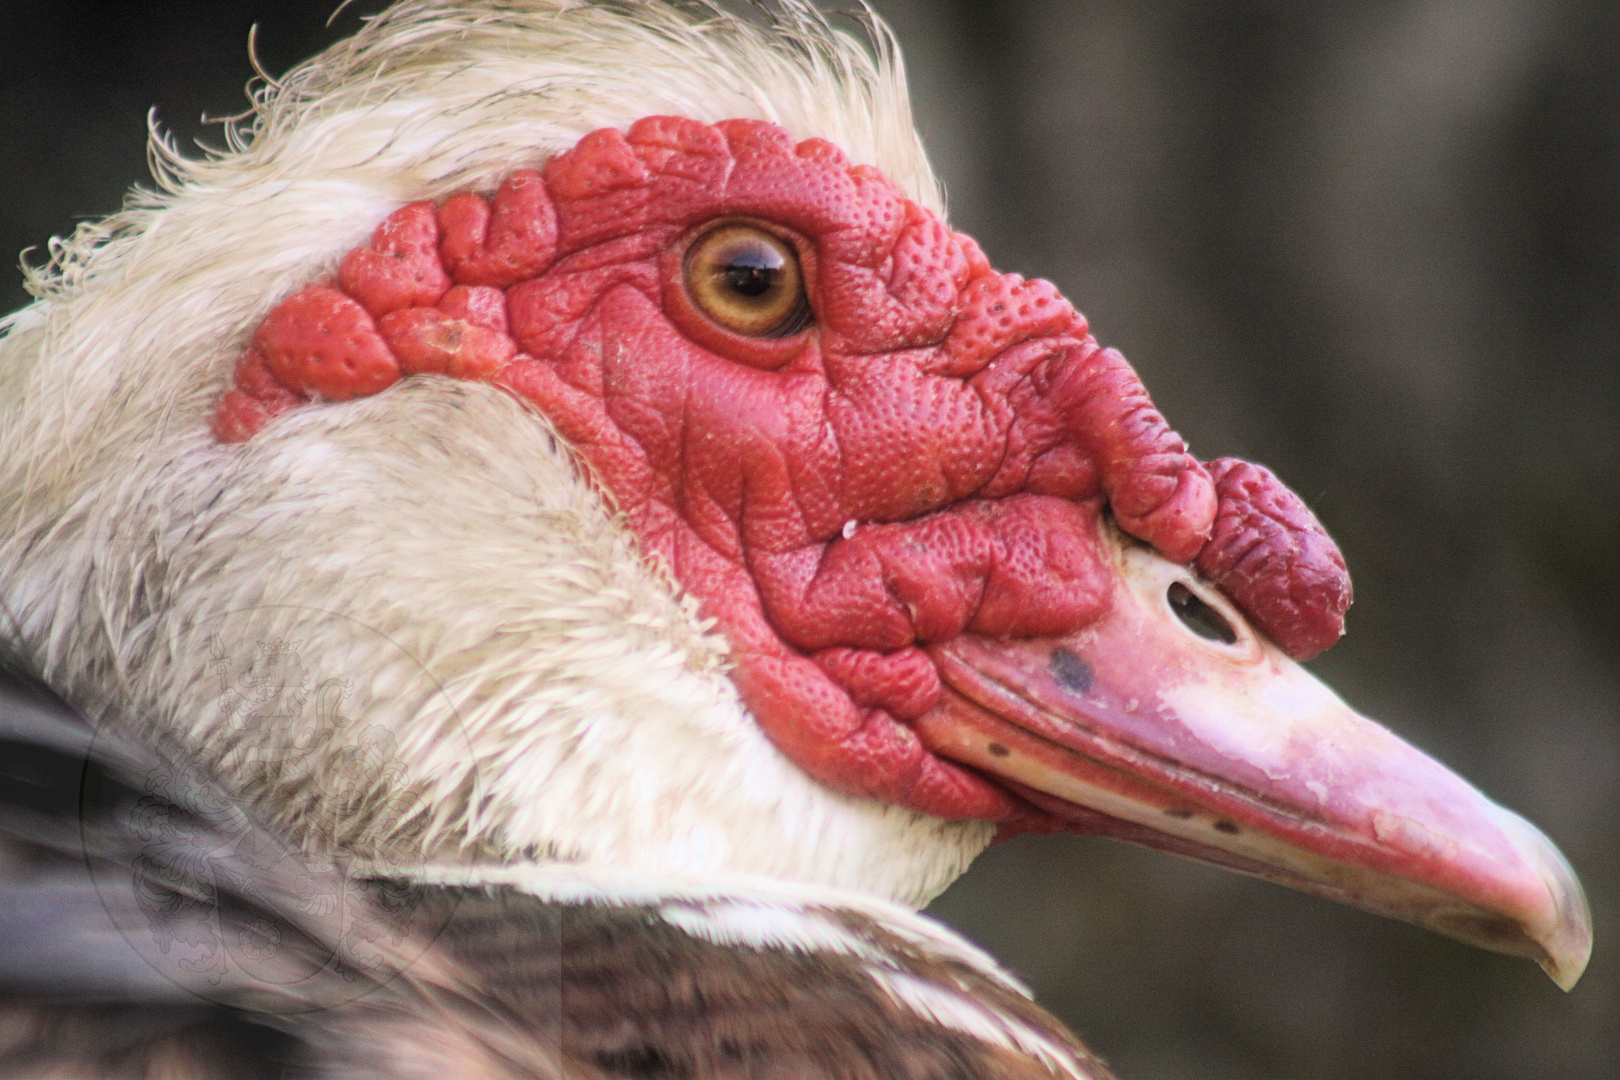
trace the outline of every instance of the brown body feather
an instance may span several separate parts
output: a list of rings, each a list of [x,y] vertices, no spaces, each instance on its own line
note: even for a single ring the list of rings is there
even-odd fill
[[[258,814],[193,767],[178,784],[173,760],[127,741],[92,735],[91,726],[35,688],[9,681],[0,688],[0,735],[7,764],[0,779],[0,917],[9,931],[0,952],[0,1076],[233,1080],[299,1076],[441,1080],[512,1077],[653,1080],[736,1080],[747,1077],[825,1077],[829,1080],[1039,1080],[1109,1076],[1063,1026],[993,972],[926,946],[867,912],[828,906],[784,911],[777,898],[750,909],[787,920],[780,944],[728,944],[708,939],[668,912],[703,918],[754,898],[705,895],[656,903],[558,902],[505,885],[471,887],[354,880],[340,866],[309,859],[261,825]],[[1005,1032],[1009,1025],[1052,1048],[1047,1061],[1001,1037],[982,1037],[895,994],[898,985],[925,985]],[[834,930],[826,948],[786,940],[801,917]],[[206,868],[165,854],[206,852]],[[344,905],[328,910],[309,899],[339,895]]]

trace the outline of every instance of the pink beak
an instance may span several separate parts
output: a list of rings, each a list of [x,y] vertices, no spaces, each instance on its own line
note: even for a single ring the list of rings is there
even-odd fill
[[[949,687],[941,704],[914,725],[930,750],[989,774],[1079,831],[1108,835],[1232,868],[1431,929],[1482,947],[1534,959],[1566,991],[1578,981],[1591,951],[1590,917],[1583,889],[1563,856],[1541,832],[1384,728],[1349,709],[1333,692],[1253,630],[1224,597],[1192,572],[1115,533],[1119,571],[1112,610],[1090,628],[1061,640],[1005,641],[964,635],[931,651]]]

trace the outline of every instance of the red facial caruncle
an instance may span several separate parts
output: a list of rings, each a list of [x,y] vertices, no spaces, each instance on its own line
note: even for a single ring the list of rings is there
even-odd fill
[[[563,435],[627,518],[645,550],[662,558],[731,642],[741,696],[774,743],[825,785],[945,817],[1003,820],[1028,811],[1004,788],[927,750],[909,724],[940,702],[941,680],[928,648],[966,633],[1000,639],[1063,637],[1101,617],[1111,594],[1099,548],[1104,505],[1120,528],[1219,584],[1262,631],[1295,656],[1312,655],[1338,638],[1351,593],[1342,558],[1306,508],[1266,470],[1237,461],[1200,464],[1160,416],[1123,356],[1097,345],[1081,315],[1048,283],[993,272],[976,244],[822,139],[797,142],[769,123],[648,117],[621,131],[595,131],[536,171],[514,171],[491,198],[471,193],[401,207],[342,262],[336,277],[287,297],[259,325],[214,419],[218,439],[238,443],[299,403],[370,396],[413,374],[490,381],[534,405]]]

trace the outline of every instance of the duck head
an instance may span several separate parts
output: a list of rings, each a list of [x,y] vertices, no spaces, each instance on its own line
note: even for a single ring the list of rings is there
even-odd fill
[[[66,250],[40,304],[13,317],[7,339],[8,526],[5,591],[16,649],[70,699],[119,723],[176,733],[300,835],[396,872],[403,862],[590,861],[687,874],[736,871],[843,886],[920,904],[946,885],[997,832],[1066,828],[1124,838],[1270,878],[1539,961],[1564,986],[1583,968],[1590,937],[1580,885],[1544,836],[1343,703],[1295,663],[1336,640],[1351,593],[1341,558],[1315,519],[1268,471],[1236,461],[1199,463],[1155,410],[1135,374],[1051,285],[995,272],[973,241],[948,229],[905,114],[903,84],[881,34],[874,58],[794,4],[774,28],[542,3],[500,21],[409,5],[264,94],[250,146],[175,169],[170,192]]]

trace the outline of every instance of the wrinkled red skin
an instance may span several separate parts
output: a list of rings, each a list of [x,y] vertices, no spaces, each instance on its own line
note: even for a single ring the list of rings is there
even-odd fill
[[[1163,420],[1124,357],[1095,343],[1084,319],[1049,283],[994,273],[977,246],[822,139],[795,143],[768,123],[646,117],[627,131],[597,130],[535,171],[516,171],[490,200],[472,193],[401,208],[342,263],[337,280],[289,296],[262,322],[214,421],[221,442],[239,442],[297,403],[370,395],[413,373],[494,381],[542,410],[589,465],[647,550],[661,556],[730,640],[742,697],[776,745],[827,786],[947,817],[1041,825],[1007,790],[926,751],[907,724],[937,700],[940,679],[921,647],[967,631],[1013,638],[1069,634],[1099,617],[1110,593],[1098,540],[1104,502],[1120,526],[1176,561],[1196,563],[1286,649],[1303,656],[1336,640],[1350,594],[1342,560],[1309,511],[1268,472],[1239,462],[1217,462],[1213,478]],[[741,338],[708,319],[685,293],[680,274],[685,243],[726,218],[755,222],[798,249],[815,325],[786,339]]]
[[[1197,570],[1235,597],[1260,630],[1297,657],[1308,658],[1332,646],[1342,633],[1343,616],[1352,602],[1351,582],[1342,555],[1301,499],[1263,466],[1225,457],[1206,464],[1219,494],[1219,510],[1211,535],[1196,559]]]

